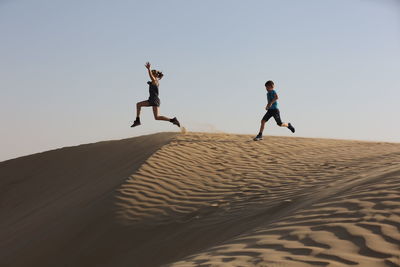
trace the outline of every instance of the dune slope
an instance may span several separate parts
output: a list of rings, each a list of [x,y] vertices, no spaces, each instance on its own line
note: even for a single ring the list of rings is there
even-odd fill
[[[400,144],[304,138],[270,137],[255,143],[246,135],[190,133],[185,135],[162,134],[64,149],[0,163],[1,230],[0,265],[5,266],[348,266],[400,266]]]
[[[116,189],[132,174],[142,165],[149,156],[173,138],[176,133],[163,133],[115,141],[109,141],[64,148],[6,161],[0,163],[0,266],[66,266],[71,261],[79,262],[78,266],[89,266],[85,263],[95,264],[96,259],[87,259],[81,254],[97,242],[106,243],[111,240],[103,233],[113,225],[115,214],[114,202]]]

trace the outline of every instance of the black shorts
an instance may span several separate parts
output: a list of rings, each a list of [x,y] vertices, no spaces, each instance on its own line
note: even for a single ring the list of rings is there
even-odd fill
[[[155,106],[159,107],[160,105],[160,99],[158,98],[149,98],[148,101],[150,105],[151,106]]]
[[[264,116],[263,116],[262,120],[267,121],[272,117],[274,117],[275,120],[278,125],[281,126],[282,124],[281,118],[280,117],[280,113],[279,109],[268,109],[268,110]]]

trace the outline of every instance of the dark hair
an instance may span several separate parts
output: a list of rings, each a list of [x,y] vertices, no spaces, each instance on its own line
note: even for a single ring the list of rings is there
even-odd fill
[[[160,71],[154,69],[150,71],[152,72],[152,73],[155,77],[156,78],[160,79],[165,75]]]
[[[161,78],[165,75],[160,71],[157,71],[157,74],[156,74],[159,79],[163,79]]]
[[[270,80],[266,82],[265,85],[267,87],[273,87],[274,86],[274,82]]]

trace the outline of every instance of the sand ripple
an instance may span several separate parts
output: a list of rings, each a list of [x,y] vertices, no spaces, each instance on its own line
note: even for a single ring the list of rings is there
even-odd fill
[[[276,137],[269,137],[261,142],[252,142],[250,136],[240,135],[191,133],[179,136],[152,155],[140,169],[119,189],[116,201],[118,208],[117,214],[119,222],[131,226],[145,226],[154,227],[171,224],[190,224],[194,230],[207,227],[238,228],[236,236],[226,234],[225,239],[171,265],[176,266],[314,266],[400,266],[400,145],[394,144],[336,140]]]

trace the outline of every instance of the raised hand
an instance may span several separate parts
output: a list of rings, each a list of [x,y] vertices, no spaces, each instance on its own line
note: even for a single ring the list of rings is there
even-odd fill
[[[149,70],[151,66],[152,65],[148,62],[146,62],[145,67]]]

